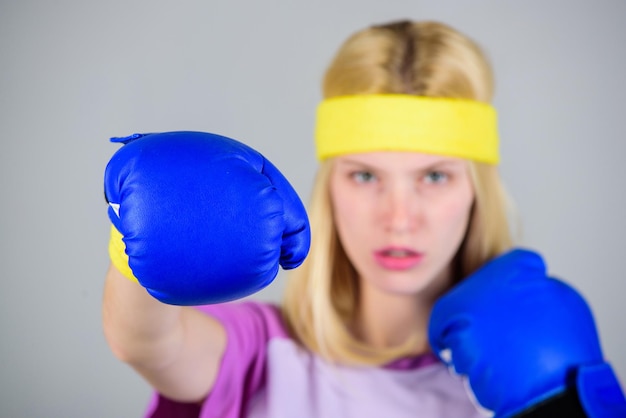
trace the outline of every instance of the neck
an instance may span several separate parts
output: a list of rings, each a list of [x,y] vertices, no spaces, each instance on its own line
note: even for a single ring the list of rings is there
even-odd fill
[[[450,271],[444,271],[440,278],[433,280],[433,284],[415,294],[397,294],[381,291],[361,281],[358,315],[355,324],[354,331],[357,337],[374,348],[390,348],[399,346],[414,338],[416,342],[413,354],[417,355],[427,353],[430,349],[427,336],[428,322],[433,305],[437,298],[450,287]]]
[[[379,295],[374,300],[368,296],[369,292],[365,291],[362,295],[355,328],[357,337],[372,347],[381,349],[397,347],[403,344],[409,339],[416,336],[417,340],[414,354],[420,354],[428,350],[427,337],[426,339],[428,309],[425,313],[413,298],[405,296]]]

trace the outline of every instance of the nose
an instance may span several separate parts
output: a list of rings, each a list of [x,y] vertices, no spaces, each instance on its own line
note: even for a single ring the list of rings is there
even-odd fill
[[[418,223],[420,214],[418,197],[415,192],[404,187],[393,187],[385,192],[385,196],[382,200],[383,207],[384,221],[387,228],[390,232],[397,233],[404,233],[413,231],[416,227]]]

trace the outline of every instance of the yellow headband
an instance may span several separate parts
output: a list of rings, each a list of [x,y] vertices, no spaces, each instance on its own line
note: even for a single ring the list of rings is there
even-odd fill
[[[401,94],[373,95],[342,96],[324,100],[318,107],[315,139],[318,159],[323,160],[337,155],[378,151],[411,151],[465,158],[496,165],[499,161],[496,111],[492,106],[477,101],[445,98],[434,98]]]

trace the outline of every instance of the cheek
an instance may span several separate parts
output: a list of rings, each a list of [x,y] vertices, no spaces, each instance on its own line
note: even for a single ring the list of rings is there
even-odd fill
[[[367,205],[363,200],[351,195],[344,190],[331,190],[331,204],[335,227],[340,241],[344,249],[351,258],[356,257],[362,250],[363,243],[371,242],[367,234],[370,230],[368,218],[371,214],[371,208],[368,212]]]
[[[365,229],[358,226],[362,224],[363,217],[359,209],[359,205],[355,204],[356,200],[344,197],[343,198],[333,199],[332,207],[335,224],[337,231],[342,239],[348,239],[359,231]]]
[[[437,209],[433,211],[433,215],[436,219],[436,221],[439,226],[439,230],[443,232],[445,238],[457,241],[464,237],[469,221],[473,200],[474,200],[472,190],[457,195],[455,199],[451,199],[447,201]]]

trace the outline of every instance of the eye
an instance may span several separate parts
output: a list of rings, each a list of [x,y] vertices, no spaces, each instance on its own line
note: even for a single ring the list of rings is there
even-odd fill
[[[428,184],[441,184],[447,182],[449,178],[448,174],[444,173],[445,172],[439,171],[434,170],[429,172],[424,176],[424,182]]]
[[[376,181],[376,177],[372,172],[366,171],[355,171],[350,174],[350,176],[355,182],[360,183],[371,183],[375,181]]]

